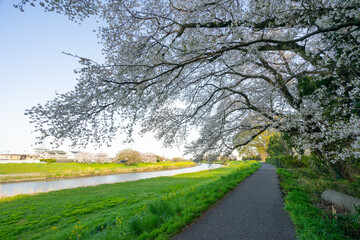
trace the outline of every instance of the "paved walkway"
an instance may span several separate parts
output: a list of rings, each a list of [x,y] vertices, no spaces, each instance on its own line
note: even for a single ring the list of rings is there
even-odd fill
[[[275,167],[264,163],[260,169],[241,183],[213,208],[208,211],[195,223],[184,229],[184,231],[175,237],[174,240],[255,240],[291,240],[295,239],[295,233],[294,226],[288,215],[283,209],[284,207],[279,186]]]

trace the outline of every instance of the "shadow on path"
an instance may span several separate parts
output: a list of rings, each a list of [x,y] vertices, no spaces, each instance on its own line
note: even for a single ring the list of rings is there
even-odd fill
[[[230,240],[234,239],[245,240],[266,240],[270,239],[279,240],[296,240],[294,226],[288,215],[283,209],[284,208],[283,201],[277,178],[276,168],[271,165],[263,163],[260,169],[241,183],[213,208],[208,211],[195,223],[186,228],[178,235],[173,238],[175,240],[211,240],[215,239],[224,240]]]

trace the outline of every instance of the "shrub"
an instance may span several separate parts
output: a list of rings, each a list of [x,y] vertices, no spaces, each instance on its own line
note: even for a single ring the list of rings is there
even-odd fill
[[[248,160],[254,160],[261,161],[261,159],[260,155],[256,155],[256,156],[245,157],[241,160],[245,160],[243,161]]]
[[[56,161],[56,159],[40,159],[40,162],[51,163],[55,163]]]
[[[287,156],[283,156],[266,158],[266,163],[268,163],[280,168],[298,168],[305,167],[309,166],[310,158],[307,156],[303,156],[300,158],[296,157],[298,156],[289,155],[285,155]]]
[[[157,163],[158,162],[162,162],[166,160],[166,158],[162,156],[156,155],[155,155]]]
[[[277,167],[279,167],[277,163],[277,158],[275,157],[269,157],[267,158],[266,159],[266,163],[273,165]]]

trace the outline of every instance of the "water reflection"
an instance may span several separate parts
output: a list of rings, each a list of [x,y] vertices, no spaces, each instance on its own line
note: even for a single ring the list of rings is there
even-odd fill
[[[78,187],[93,186],[103,184],[109,184],[113,183],[138,180],[163,176],[171,176],[183,173],[197,172],[198,171],[213,169],[217,168],[221,166],[220,164],[212,164],[209,168],[209,164],[201,164],[195,167],[172,170],[159,171],[155,172],[147,172],[131,173],[111,175],[101,176],[85,177],[81,178],[67,179],[48,181],[30,182],[16,183],[0,184],[0,197],[8,197],[17,195],[22,194],[30,194],[53,191],[64,189],[76,188]]]

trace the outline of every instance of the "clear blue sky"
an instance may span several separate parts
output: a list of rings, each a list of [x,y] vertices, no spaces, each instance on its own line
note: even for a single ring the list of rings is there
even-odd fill
[[[32,152],[36,138],[32,132],[34,128],[29,122],[29,118],[23,114],[25,110],[39,103],[44,103],[54,97],[56,92],[63,93],[72,89],[76,83],[76,76],[72,71],[80,66],[74,58],[61,53],[66,52],[100,61],[103,59],[96,34],[93,30],[97,30],[95,19],[89,19],[80,25],[67,19],[66,16],[46,12],[40,7],[27,6],[24,13],[13,7],[13,3],[18,0],[0,0],[0,153],[15,153]],[[96,150],[90,147],[87,151],[104,151],[111,155],[125,147],[131,147],[140,151],[151,151],[157,154],[169,156],[180,156],[182,152],[175,150],[165,150],[161,148],[161,144],[157,142],[149,135],[144,138],[137,138],[132,146],[122,146],[119,140],[113,143],[113,147]],[[67,146],[62,149],[68,150]]]

